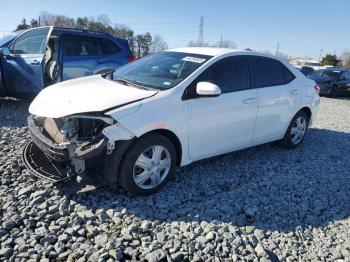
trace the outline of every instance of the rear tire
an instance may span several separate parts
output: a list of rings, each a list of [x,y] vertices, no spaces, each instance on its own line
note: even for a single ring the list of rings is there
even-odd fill
[[[159,135],[151,135],[139,139],[131,146],[123,160],[118,181],[122,188],[131,194],[142,195],[147,195],[152,194],[160,190],[165,183],[174,176],[176,165],[176,150],[174,145],[166,137]]]
[[[293,149],[299,146],[303,141],[307,132],[309,122],[309,118],[305,112],[303,111],[299,111],[293,118],[286,132],[282,141],[282,145],[287,148]]]

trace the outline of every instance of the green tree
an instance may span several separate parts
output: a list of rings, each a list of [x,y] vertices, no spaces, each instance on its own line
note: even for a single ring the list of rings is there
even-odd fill
[[[38,27],[39,26],[39,22],[35,19],[31,19],[30,23],[30,27],[33,28]]]
[[[21,22],[16,28],[14,31],[29,29],[30,27],[31,26],[26,23],[26,19],[24,17]]]
[[[322,66],[328,65],[335,66],[339,63],[339,61],[336,55],[327,54],[327,55],[322,58],[321,62],[320,62]]]

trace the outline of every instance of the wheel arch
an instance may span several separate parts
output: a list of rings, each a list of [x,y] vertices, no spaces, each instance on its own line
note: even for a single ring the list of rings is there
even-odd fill
[[[172,142],[175,147],[176,151],[176,165],[179,166],[181,165],[182,157],[182,145],[180,141],[180,140],[176,134],[168,129],[155,129],[150,131],[149,131],[141,135],[138,139],[146,136],[153,135],[159,135],[163,136],[167,138]]]
[[[312,112],[310,108],[306,106],[305,106],[303,107],[297,112],[296,113],[295,115],[301,111],[303,111],[308,117],[309,122],[312,116]]]

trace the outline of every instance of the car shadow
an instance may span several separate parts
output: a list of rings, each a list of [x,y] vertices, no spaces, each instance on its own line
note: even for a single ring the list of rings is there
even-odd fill
[[[238,226],[252,225],[263,230],[288,232],[300,228],[324,226],[337,220],[341,220],[350,216],[350,162],[348,158],[350,154],[350,133],[321,129],[311,128],[303,144],[295,150],[288,150],[271,143],[197,162],[176,171],[176,179],[165,186],[163,190],[153,195],[145,197],[131,196],[122,191],[114,191],[100,183],[95,184],[91,190],[77,192],[72,183],[59,186],[59,188],[68,198],[93,211],[100,208],[107,210],[112,208],[117,212],[127,212],[141,219],[158,220],[162,222],[183,221],[192,221],[223,222]]]

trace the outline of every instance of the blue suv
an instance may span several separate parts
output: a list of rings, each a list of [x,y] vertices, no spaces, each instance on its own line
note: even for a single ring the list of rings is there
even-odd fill
[[[108,72],[134,60],[134,58],[126,40],[121,39],[114,37],[110,34],[86,30],[52,27],[39,27],[33,29],[18,31],[10,35],[0,39],[0,96],[7,96],[19,98],[24,98],[33,97],[45,87],[55,83],[79,77]]]

